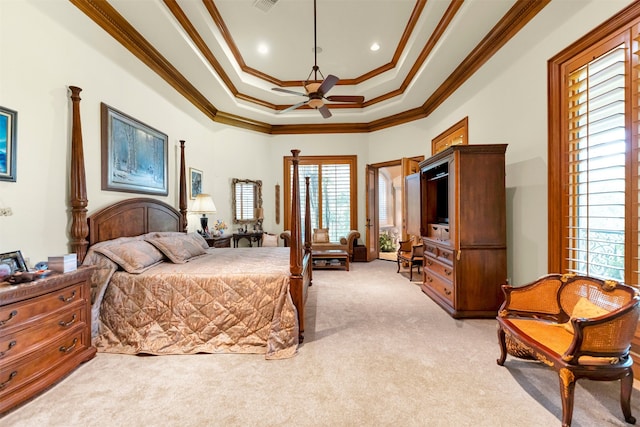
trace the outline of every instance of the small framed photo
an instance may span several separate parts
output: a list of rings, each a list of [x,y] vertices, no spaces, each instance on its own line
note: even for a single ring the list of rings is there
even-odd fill
[[[156,195],[168,195],[168,139],[167,135],[103,103],[101,107],[102,179],[102,190],[129,192]]]
[[[27,267],[23,257],[20,250],[15,251],[1,254],[0,255],[0,264],[8,265],[13,275],[16,272],[23,272],[27,271]]]
[[[202,178],[203,172],[199,170],[194,168],[190,168],[190,198],[195,199],[198,194],[202,193]]]
[[[16,182],[16,166],[17,126],[17,112],[0,106],[0,180]]]

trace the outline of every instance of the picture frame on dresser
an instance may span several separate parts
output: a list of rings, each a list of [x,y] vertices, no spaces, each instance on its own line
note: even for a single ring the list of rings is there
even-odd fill
[[[18,272],[22,272],[27,271],[27,267],[24,259],[22,255],[20,250],[10,252],[1,254],[0,255],[0,264],[4,264],[9,266],[11,270],[11,274]]]
[[[128,192],[155,195],[168,195],[168,139],[167,135],[101,102],[101,115],[102,189],[110,191]]]
[[[17,136],[17,112],[0,106],[0,180],[16,182]]]

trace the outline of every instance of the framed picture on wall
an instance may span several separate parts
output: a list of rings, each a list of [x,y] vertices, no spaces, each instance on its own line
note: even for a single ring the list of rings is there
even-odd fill
[[[190,198],[195,199],[198,194],[202,193],[202,177],[203,173],[199,170],[194,168],[190,168]]]
[[[17,131],[17,112],[0,106],[0,180],[16,182],[16,159]]]
[[[156,195],[168,195],[168,139],[167,135],[121,112],[101,102],[102,178],[102,190],[129,192]]]

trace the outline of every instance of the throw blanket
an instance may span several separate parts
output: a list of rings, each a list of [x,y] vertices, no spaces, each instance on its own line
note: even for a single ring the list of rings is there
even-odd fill
[[[120,270],[113,273],[102,297],[95,302],[100,305],[98,334],[93,343],[99,351],[132,354],[142,353],[155,354],[231,353],[265,353],[268,360],[292,357],[296,352],[298,341],[298,329],[296,311],[289,293],[289,248],[238,248],[233,249],[209,249],[207,254],[194,258],[183,264],[163,262],[139,274],[130,274]]]

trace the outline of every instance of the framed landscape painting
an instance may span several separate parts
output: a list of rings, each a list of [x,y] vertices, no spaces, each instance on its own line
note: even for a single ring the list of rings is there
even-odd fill
[[[202,193],[202,171],[194,168],[190,168],[190,198],[195,199],[198,194]]]
[[[136,120],[129,116],[102,103],[101,107],[102,153],[102,190],[129,192],[156,195],[168,195],[168,139],[167,135]]]
[[[17,112],[0,106],[0,180],[16,182],[16,159],[17,131]]]

